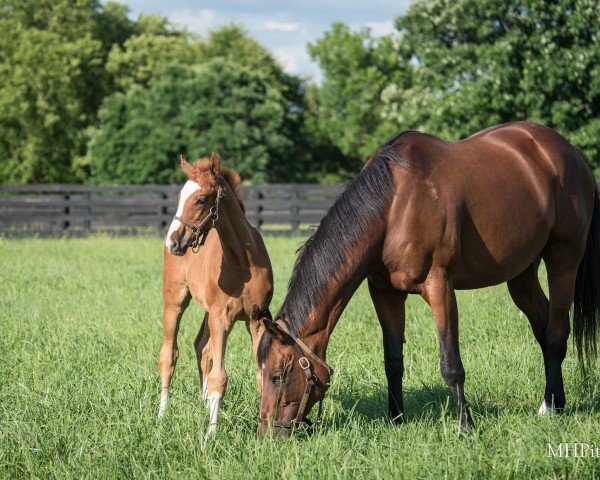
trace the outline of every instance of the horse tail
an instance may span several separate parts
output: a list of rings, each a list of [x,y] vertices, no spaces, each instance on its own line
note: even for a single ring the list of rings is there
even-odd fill
[[[580,364],[585,373],[587,366],[591,366],[597,356],[597,341],[598,325],[600,318],[600,193],[596,184],[591,226],[588,233],[584,255],[578,267],[576,279],[573,313],[573,320],[574,340]]]

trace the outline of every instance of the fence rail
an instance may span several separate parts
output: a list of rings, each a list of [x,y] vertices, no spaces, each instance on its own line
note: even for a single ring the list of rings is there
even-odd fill
[[[84,235],[94,232],[104,232],[123,234],[145,231],[165,231],[171,221],[176,209],[176,195],[181,187],[166,185],[133,185],[105,186],[48,184],[44,185],[0,185],[0,236],[22,236],[36,234],[41,236],[72,235]],[[317,225],[342,190],[341,185],[292,184],[244,185],[243,195],[248,221],[266,234],[288,235],[305,232],[310,225]]]

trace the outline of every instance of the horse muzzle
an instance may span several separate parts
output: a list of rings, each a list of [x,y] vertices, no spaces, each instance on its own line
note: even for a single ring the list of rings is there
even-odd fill
[[[185,254],[188,247],[193,245],[198,237],[197,233],[194,230],[186,235],[185,233],[182,235],[176,232],[172,235],[170,244],[169,253],[178,256],[182,256]]]
[[[257,432],[260,437],[270,436],[273,438],[289,438],[291,435],[292,429],[279,426],[269,425],[270,424],[260,422],[258,426]]]
[[[170,247],[169,249],[169,253],[170,253],[177,256],[181,256],[184,254],[185,250],[180,242],[174,239],[171,239]]]

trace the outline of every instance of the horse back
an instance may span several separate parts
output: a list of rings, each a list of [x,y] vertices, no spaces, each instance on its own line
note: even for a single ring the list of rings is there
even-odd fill
[[[551,238],[559,238],[576,249],[584,242],[594,198],[594,180],[581,154],[553,129],[525,122],[519,122],[489,128],[459,142],[447,142],[429,135],[411,133],[398,137],[392,146],[408,164],[402,167],[393,167],[397,189],[391,205],[388,221],[390,225],[384,245],[384,258],[392,269],[411,271],[409,284],[419,283],[434,265],[451,271],[456,288],[478,288],[503,282],[519,274],[539,257],[544,247]],[[399,247],[400,252],[393,252],[390,246]],[[405,258],[399,261],[398,253]]]

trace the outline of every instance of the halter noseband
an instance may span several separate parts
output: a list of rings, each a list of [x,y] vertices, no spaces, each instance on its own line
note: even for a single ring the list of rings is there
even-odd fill
[[[191,230],[190,241],[187,242],[187,246],[191,247],[193,252],[196,253],[204,244],[207,236],[211,228],[213,228],[219,217],[219,204],[222,197],[222,187],[219,185],[215,202],[206,216],[200,223],[194,224],[185,220],[178,216],[174,216],[174,220],[177,220]],[[204,231],[202,231],[207,223],[211,221],[212,219],[212,225]]]
[[[300,357],[298,362],[306,377],[306,386],[299,405],[298,411],[294,419],[289,422],[277,421],[268,420],[259,416],[259,423],[269,425],[288,430],[300,427],[306,423],[309,427],[313,426],[313,422],[304,417],[309,397],[314,387],[317,386],[323,394],[323,397],[319,399],[319,404],[316,423],[320,420],[324,395],[330,384],[322,382],[314,373],[310,362],[307,357],[309,357],[324,368],[331,378],[333,371],[326,362],[313,352],[302,340],[292,333],[287,322],[283,319],[278,319],[275,323],[282,331],[292,338],[294,342],[293,346]],[[279,407],[279,400],[277,405]]]

